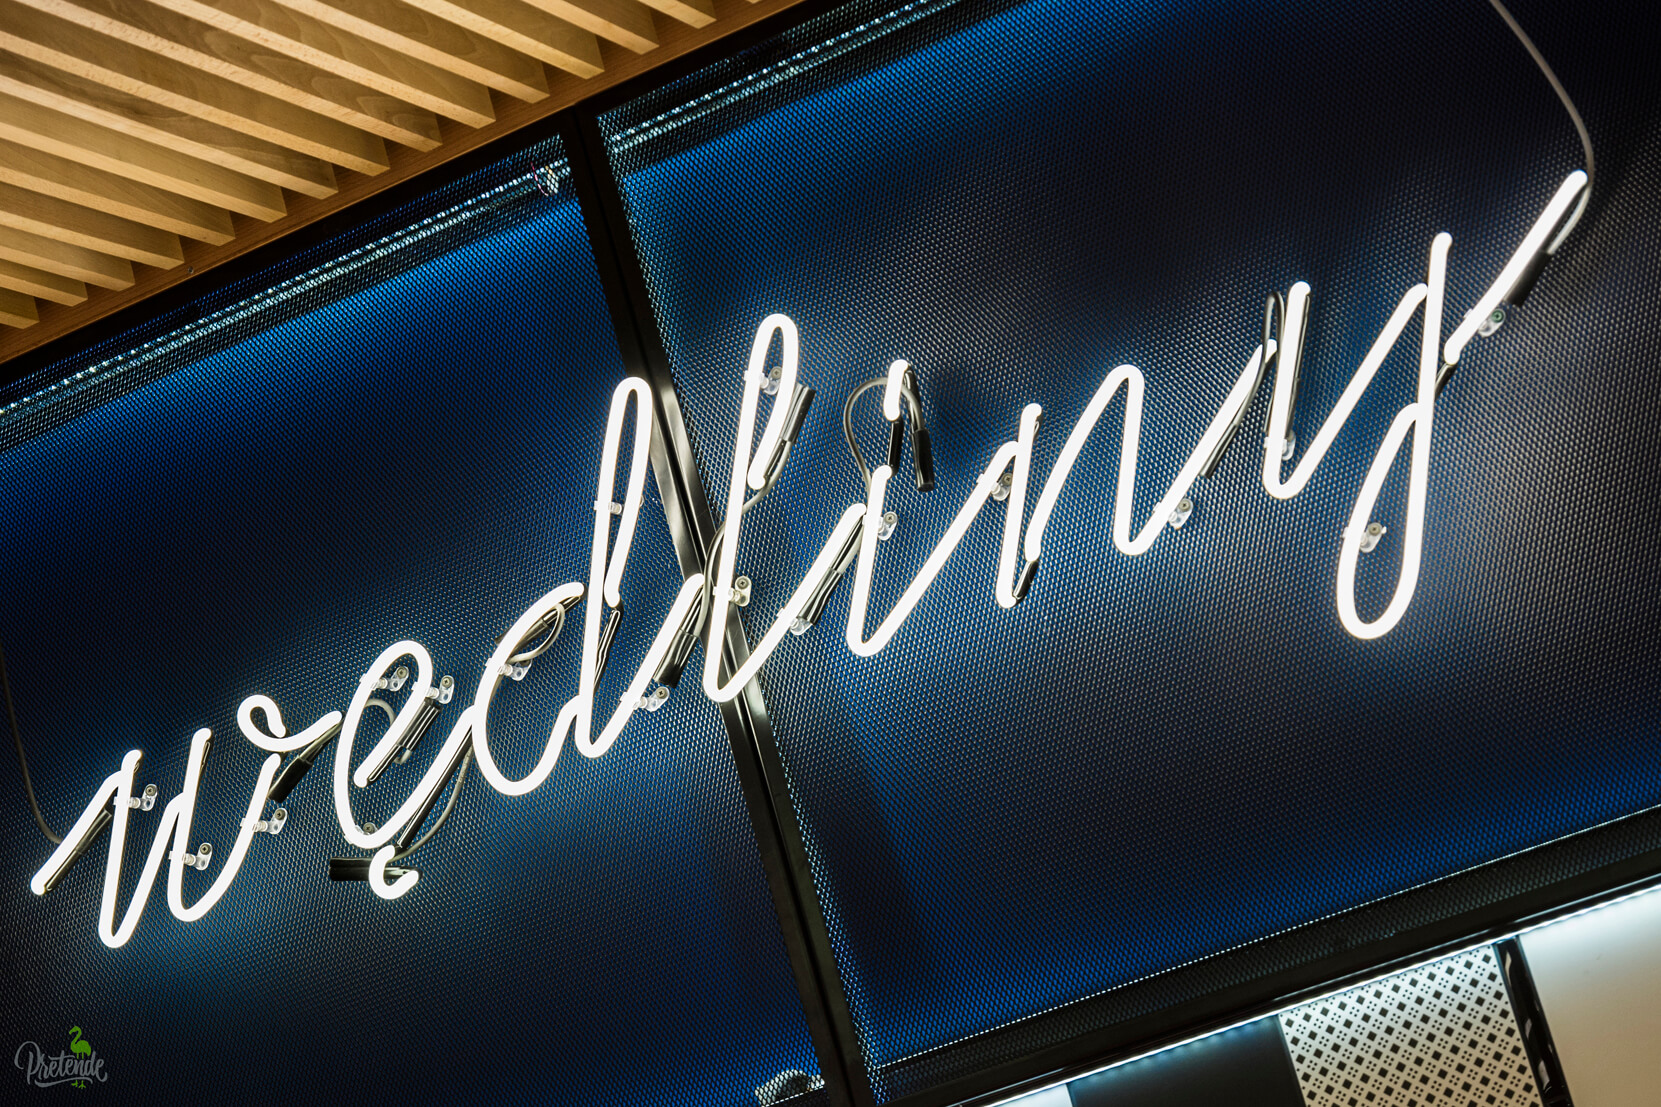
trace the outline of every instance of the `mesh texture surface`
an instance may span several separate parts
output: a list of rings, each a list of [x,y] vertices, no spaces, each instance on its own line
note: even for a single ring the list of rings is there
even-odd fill
[[[1657,510],[1661,166],[1652,19],[1630,4],[1573,12],[1527,2],[1515,8],[1575,95],[1598,144],[1600,174],[1589,215],[1521,310],[1471,349],[1437,409],[1424,570],[1408,617],[1384,640],[1356,642],[1339,627],[1332,597],[1340,531],[1389,422],[1411,397],[1420,325],[1412,324],[1305,493],[1272,501],[1258,483],[1261,398],[1217,477],[1196,486],[1194,517],[1137,559],[1119,556],[1108,535],[1123,401],[1111,405],[1060,499],[1034,593],[1012,613],[991,598],[1002,509],[988,509],[890,647],[866,661],[845,649],[846,584],[815,631],[786,641],[761,677],[878,1096],[892,1099],[1142,1013],[1317,958],[1656,844],[1653,826],[1471,870],[1661,801],[1654,687],[1660,559],[1643,523]],[[846,8],[601,117],[711,503],[723,511],[744,361],[758,321],[781,310],[801,327],[804,381],[819,394],[780,488],[745,520],[737,570],[756,581],[748,632],[757,641],[862,483],[840,440],[842,398],[901,356],[919,371],[939,482],[925,497],[906,488],[909,455],[888,499],[900,526],[880,552],[871,610],[884,615],[917,571],[1028,400],[1047,412],[1033,462],[1037,489],[1085,402],[1114,364],[1134,362],[1149,378],[1135,523],[1165,491],[1256,343],[1264,292],[1307,279],[1315,296],[1295,429],[1308,442],[1442,230],[1452,233],[1447,330],[1490,282],[1582,151],[1543,77],[1487,5],[961,3]],[[1394,589],[1401,547],[1388,538],[1360,572],[1360,614],[1374,616]],[[1405,465],[1399,463],[1374,515],[1399,535]],[[855,419],[868,458],[882,442],[870,396]],[[1314,929],[1370,903],[1379,907],[1343,934]]]
[[[545,197],[527,179],[527,162],[563,164],[557,145],[544,142],[228,290],[19,386],[0,432],[5,542],[0,627],[37,790],[49,822],[62,833],[128,748],[145,751],[137,780],[176,794],[194,729],[215,731],[192,837],[215,845],[214,866],[184,875],[188,903],[221,871],[261,757],[237,732],[236,705],[254,691],[274,696],[293,731],[347,702],[359,675],[385,646],[405,636],[422,642],[460,689],[412,760],[353,796],[357,821],[385,822],[435,755],[500,635],[531,601],[562,581],[587,582],[596,472],[609,397],[623,373],[580,212],[568,189]],[[105,839],[44,899],[27,882],[51,851],[32,823],[11,753],[0,780],[0,929],[5,932],[0,1042],[58,1044],[76,1024],[107,1064],[103,1094],[124,1102],[526,1102],[744,1105],[780,1071],[817,1071],[719,714],[702,696],[677,694],[656,714],[637,714],[608,755],[593,761],[566,749],[548,782],[527,797],[502,797],[471,772],[449,822],[409,862],[421,883],[395,904],[376,900],[365,883],[329,883],[326,859],[349,854],[329,796],[332,746],[286,802],[290,817],[280,836],[259,835],[227,897],[200,922],[178,923],[158,887],[130,944],[111,952],[96,937]],[[504,683],[491,714],[491,746],[509,777],[529,771],[575,681],[578,620],[520,684]],[[636,621],[621,634],[597,702],[616,702],[681,580],[651,480],[622,595]],[[133,814],[119,908],[124,911],[160,809]],[[387,724],[371,711],[355,746],[360,757]],[[22,1074],[7,1071],[0,1100],[23,1093]],[[30,401],[43,383],[93,370]]]

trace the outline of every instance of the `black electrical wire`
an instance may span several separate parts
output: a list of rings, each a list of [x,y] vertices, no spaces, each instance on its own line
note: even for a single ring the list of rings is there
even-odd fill
[[[1272,360],[1279,361],[1280,349],[1269,352],[1269,344],[1276,334],[1284,338],[1285,322],[1285,301],[1278,292],[1272,291],[1266,295],[1257,373],[1251,390],[1238,407],[1228,428],[1211,455],[1197,474],[1202,478],[1210,478],[1228,451],[1243,422],[1246,411],[1254,401],[1265,379],[1268,364]]]
[[[803,425],[815,394],[813,389],[797,385],[788,401],[782,395],[775,397],[774,404],[788,402],[786,431],[775,448],[776,456],[772,458],[761,488],[741,504],[737,513],[740,517],[753,509],[771,492],[781,478],[798,435]],[[714,595],[715,559],[725,538],[728,519],[723,519],[704,550],[705,581],[696,611],[709,613]]]
[[[514,664],[531,661],[542,655],[560,635],[563,629],[566,608],[562,604],[557,606],[545,616],[542,625],[551,625],[549,632],[540,644],[531,650],[508,657],[508,664]],[[535,633],[538,628],[534,626],[529,633]]]
[[[472,759],[472,751],[470,748],[465,755],[458,771],[447,803],[432,826],[406,850],[394,854],[393,861],[402,860],[419,849],[436,834],[450,814],[456,803],[467,773],[468,767]]]
[[[43,816],[36,799],[16,718],[3,649],[0,649],[0,682],[3,686],[8,716],[28,800],[35,820],[44,835],[54,844],[61,844],[62,838],[51,830]]]
[[[706,571],[706,578],[701,600],[701,610],[708,611],[714,590],[714,560],[725,537],[726,519],[717,528],[705,552],[704,563]],[[786,441],[778,461],[769,472],[762,487],[741,505],[739,515],[747,513],[763,500],[776,484],[785,468],[793,443]]]
[[[871,474],[856,443],[852,428],[852,411],[857,400],[871,388],[886,384],[886,376],[873,378],[860,385],[851,393],[845,402],[842,422],[844,439],[851,453],[868,492],[870,487]],[[919,397],[915,396],[910,388],[902,388],[901,393],[910,410],[914,426],[922,432],[927,430]]]
[[[1595,172],[1595,159],[1588,129],[1566,90],[1533,42],[1500,0],[1490,0],[1491,5],[1526,49],[1562,103],[1574,126],[1583,147],[1587,184],[1572,215],[1553,241],[1546,247],[1545,253],[1553,255],[1578,222],[1588,203],[1592,190]]]

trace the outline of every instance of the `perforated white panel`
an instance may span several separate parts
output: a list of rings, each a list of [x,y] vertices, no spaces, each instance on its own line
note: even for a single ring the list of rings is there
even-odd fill
[[[1284,1012],[1279,1017],[1307,1107],[1483,1107],[1500,1104],[1537,1107],[1541,1103],[1501,973],[1490,947],[1448,958]]]

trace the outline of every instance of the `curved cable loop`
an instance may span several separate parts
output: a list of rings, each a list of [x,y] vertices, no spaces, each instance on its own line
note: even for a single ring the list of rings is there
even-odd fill
[[[1593,148],[1588,129],[1566,90],[1532,40],[1500,0],[1490,0],[1491,5],[1525,48],[1560,100],[1574,126],[1583,148],[1587,183],[1572,214],[1544,251],[1548,255],[1553,255],[1578,223],[1589,202],[1595,175],[1595,161]]]

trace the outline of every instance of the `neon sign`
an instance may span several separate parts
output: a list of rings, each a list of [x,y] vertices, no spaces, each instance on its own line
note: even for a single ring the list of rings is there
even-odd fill
[[[331,793],[342,836],[356,848],[373,852],[366,874],[374,894],[390,901],[410,892],[420,874],[391,866],[470,750],[484,779],[502,795],[528,794],[549,778],[568,734],[579,753],[595,759],[610,750],[636,710],[652,708],[647,686],[700,634],[717,641],[743,591],[735,587],[738,540],[748,496],[773,487],[800,426],[799,335],[789,317],[772,314],[757,330],[744,376],[723,533],[710,580],[698,572],[687,578],[624,693],[596,735],[594,693],[621,616],[620,588],[642,503],[654,400],[646,381],[626,378],[613,393],[596,484],[589,581],[561,583],[531,604],[500,641],[433,762],[398,810],[380,829],[357,824],[347,782],[364,789],[419,726],[435,690],[432,656],[416,641],[400,640],[384,649],[359,680],[345,712],[331,711],[290,737],[276,702],[266,695],[250,695],[237,709],[238,728],[246,739],[269,754],[261,765],[235,842],[216,879],[191,907],[184,904],[183,870],[208,867],[208,853],[186,851],[211,732],[201,729],[192,738],[183,790],[166,804],[128,908],[116,925],[116,901],[131,810],[152,804],[132,796],[141,751],[130,751],[94,794],[72,829],[29,883],[36,895],[50,890],[106,823],[111,830],[97,932],[107,946],[118,949],[132,937],[165,861],[169,910],[183,922],[199,920],[226,895],[260,830],[281,827],[280,811],[261,819],[286,753],[308,760],[330,739],[336,741]],[[745,663],[722,683],[718,650],[706,650],[701,690],[716,703],[734,699],[791,632],[805,631],[856,554],[846,630],[847,647],[865,658],[884,650],[918,604],[990,499],[1007,504],[993,596],[1005,610],[1020,603],[1038,572],[1046,529],[1080,453],[1113,398],[1124,389],[1125,403],[1112,531],[1114,545],[1124,556],[1138,556],[1186,515],[1181,509],[1194,482],[1238,427],[1272,357],[1277,365],[1263,447],[1262,484],[1268,495],[1287,500],[1304,489],[1414,315],[1424,312],[1415,397],[1393,419],[1357,495],[1340,548],[1335,598],[1339,623],[1358,640],[1381,637],[1400,623],[1413,597],[1421,567],[1434,410],[1439,383],[1490,314],[1519,284],[1588,182],[1579,170],[1564,181],[1502,272],[1444,343],[1442,329],[1450,236],[1439,233],[1431,244],[1425,281],[1408,289],[1289,477],[1283,471],[1295,448],[1288,428],[1311,288],[1300,281],[1290,291],[1279,341],[1266,339],[1253,353],[1169,488],[1139,529],[1131,522],[1146,381],[1135,365],[1120,365],[1107,375],[1071,431],[1021,534],[1042,407],[1030,403],[1020,412],[1015,439],[1000,445],[946,531],[890,612],[868,633],[869,607],[896,449],[869,477],[865,502],[848,504],[804,576]],[[520,647],[538,632],[563,625],[564,615],[586,599],[576,693],[561,708],[535,766],[519,780],[508,779],[490,751],[488,716],[502,679],[522,675]],[[1412,438],[1400,577],[1386,610],[1369,622],[1355,611],[1355,574],[1372,510],[1409,434]],[[371,704],[393,711],[372,696],[396,661],[414,659],[414,684],[386,732],[352,772],[351,761],[363,714]],[[911,366],[896,360],[883,382],[882,410],[897,439]],[[774,402],[753,454],[748,453],[768,377],[764,369],[776,333],[784,351]],[[634,404],[633,450],[622,499],[614,502],[624,419]]]

